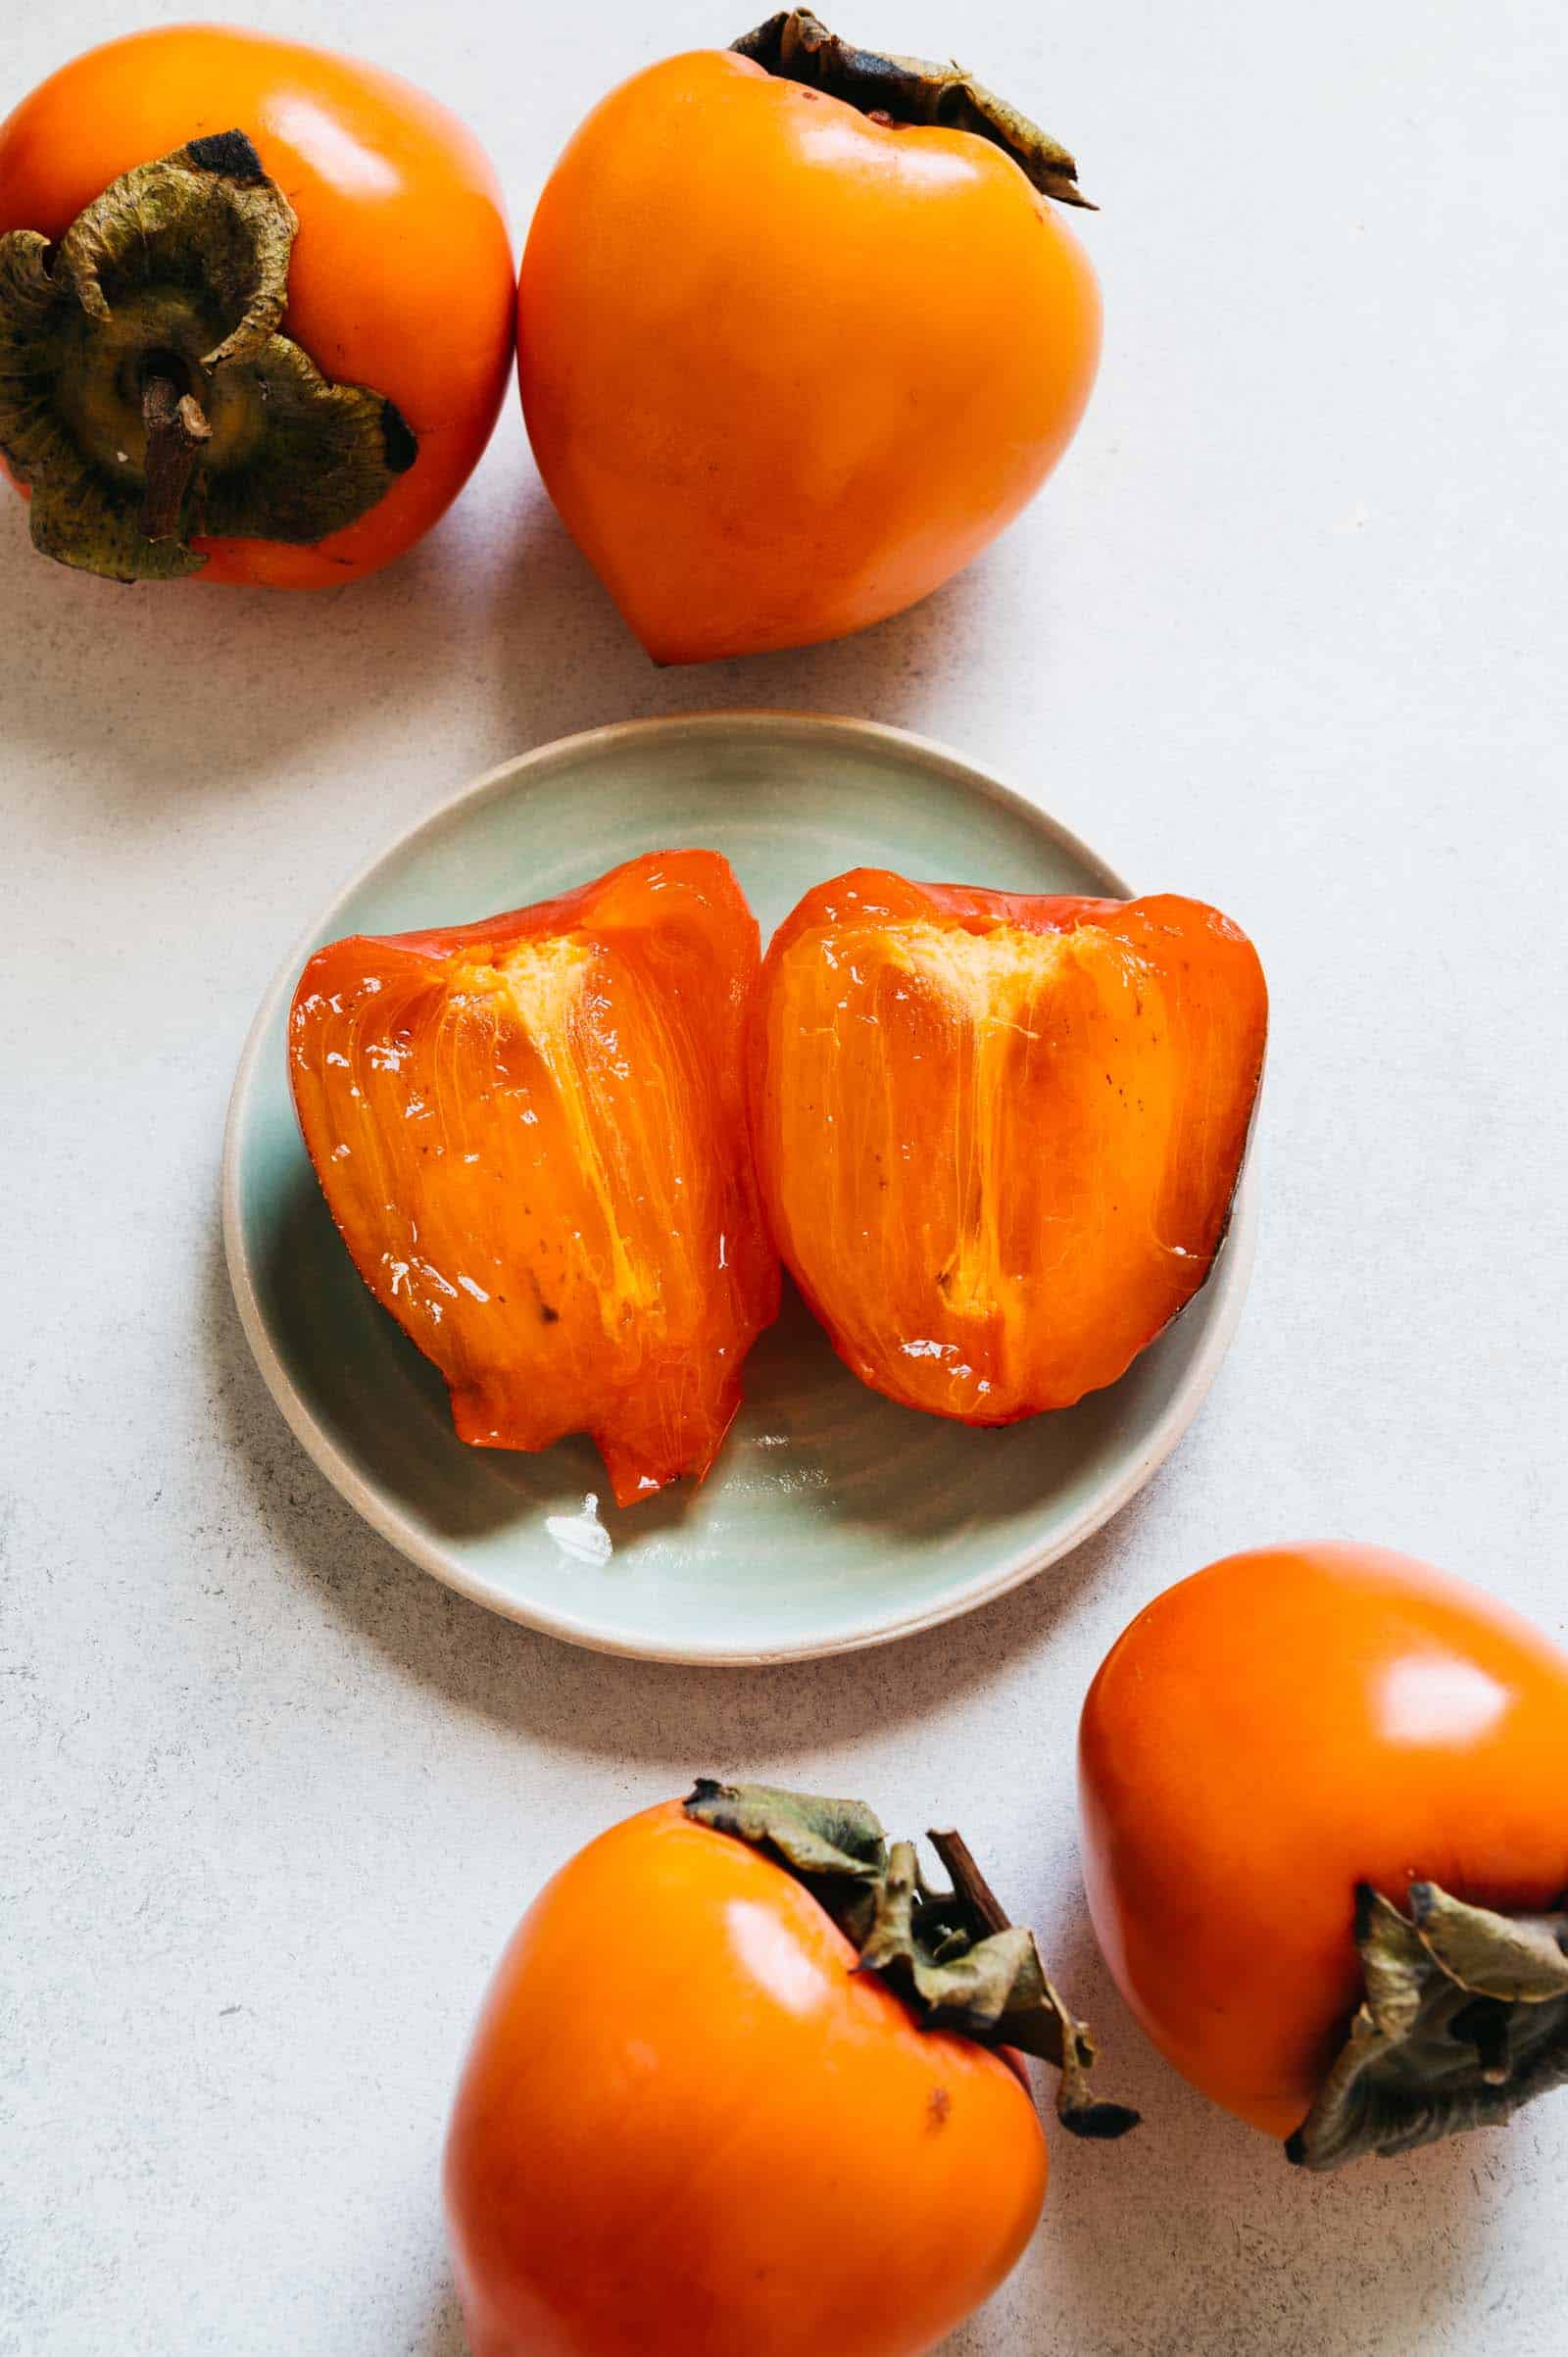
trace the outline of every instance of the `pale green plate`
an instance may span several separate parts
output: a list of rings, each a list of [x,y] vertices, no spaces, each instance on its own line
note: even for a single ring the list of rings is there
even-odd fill
[[[1032,891],[1125,895],[1129,888],[1078,841],[1008,789],[942,749],[893,729],[848,720],[749,712],[633,723],[578,736],[509,762],[395,844],[328,908],[289,958],[258,1015],[236,1077],[224,1156],[224,1235],[236,1301],[264,1377],[297,1436],[344,1496],[399,1549],[464,1594],[507,1616],[590,1646],[668,1660],[747,1664],[860,1647],[937,1623],[993,1597],[1062,1556],[1126,1502],[1177,1443],[1210,1384],[1240,1312],[1253,1243],[1252,1187],[1244,1181],[1226,1249],[1206,1290],[1117,1385],[1072,1409],[997,1432],[974,1431],[897,1407],[857,1383],[794,1298],[747,1361],[747,1401],[708,1483],[616,1511],[590,1444],[566,1441],[539,1457],[465,1449],[452,1433],[443,1383],[363,1287],[323,1206],[292,1114],[285,1070],[285,1012],[304,958],[327,939],[461,922],[556,894],[648,849],[703,845],[728,857],[767,934],[810,884],[859,863],[886,865],[917,878]]]

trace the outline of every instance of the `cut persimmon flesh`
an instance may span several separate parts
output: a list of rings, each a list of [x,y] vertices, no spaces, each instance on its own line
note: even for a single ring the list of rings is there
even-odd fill
[[[295,992],[290,1028],[290,1070],[301,1129],[335,1221],[368,1288],[447,1379],[457,1433],[471,1445],[537,1451],[567,1433],[591,1433],[621,1505],[708,1470],[740,1401],[742,1364],[757,1334],[777,1313],[778,1267],[760,1216],[746,1131],[743,1038],[760,954],[757,924],[726,862],[711,852],[682,851],[639,858],[569,896],[447,931],[337,941],[312,958]]]
[[[1241,930],[1209,907],[1168,896],[1125,902],[1029,897],[912,882],[864,868],[814,888],[779,929],[764,964],[753,1036],[753,1132],[764,1203],[779,1251],[843,1359],[870,1386],[910,1406],[988,1426],[1069,1404],[1115,1378],[1204,1284],[1223,1237],[1260,1084],[1267,998],[1257,955]]]

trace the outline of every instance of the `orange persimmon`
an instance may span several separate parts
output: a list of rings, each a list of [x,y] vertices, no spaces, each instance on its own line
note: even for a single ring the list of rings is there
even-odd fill
[[[1167,1591],[1138,1616],[1109,1652],[1084,1706],[1080,1748],[1084,1871],[1091,1910],[1105,1958],[1132,2010],[1175,2068],[1212,2099],[1287,2145],[1291,2159],[1323,2170],[1367,2151],[1394,2153],[1455,2130],[1500,2122],[1524,2100],[1568,2080],[1568,1655],[1496,1600],[1415,1560],[1368,1546],[1324,1544],[1261,1549],[1225,1558]]]
[[[568,1432],[590,1432],[603,1454],[617,1501],[625,1505],[682,1475],[704,1476],[739,1404],[743,1359],[777,1308],[778,1267],[760,1222],[746,1136],[741,1044],[759,958],[758,926],[725,861],[711,852],[680,851],[640,857],[565,897],[444,931],[338,941],[314,955],[299,981],[290,1018],[290,1075],[304,1138],[335,1220],[367,1285],[448,1380],[457,1432],[472,1445],[538,1450]]]
[[[1023,2250],[1046,2194],[1047,2147],[1014,2047],[1065,2064],[1057,2111],[1077,2135],[1120,2136],[1136,2116],[1090,2097],[1085,2073],[1093,2046],[1046,1979],[1031,1934],[998,1926],[996,1904],[956,1836],[936,1837],[956,1890],[933,1895],[918,1879],[912,1846],[886,1842],[875,1817],[858,1804],[703,1782],[686,1804],[663,1804],[612,1829],[569,1861],[533,1904],[500,1963],[476,2029],[454,2108],[444,2166],[449,2234],[472,2357],[921,2357],[998,2285]]]
[[[999,1424],[1066,1404],[1112,1381],[1203,1285],[1223,1237],[1258,1090],[1266,1031],[1266,990],[1254,949],[1231,921],[1203,905],[1166,896],[1132,901],[1040,898],[909,881],[864,868],[813,888],[778,930],[766,958],[753,1028],[753,1135],[764,1203],[778,1249],[843,1359],[864,1382],[906,1404],[977,1424]]]
[[[12,356],[0,381],[0,455],[30,497],[33,541],[46,555],[118,578],[334,586],[387,564],[433,525],[466,481],[494,428],[514,342],[514,299],[510,240],[495,173],[476,140],[447,110],[396,76],[351,58],[229,26],[184,25],[141,32],[91,50],[50,76],[0,124],[0,339]]]
[[[544,189],[527,240],[518,292],[519,383],[528,430],[545,483],[569,529],[644,646],[661,663],[690,662],[806,644],[857,630],[916,602],[970,561],[1034,495],[1069,442],[1090,396],[1101,345],[1099,289],[1083,250],[1049,199],[1076,202],[1075,166],[1063,150],[958,71],[852,51],[803,11],[775,18],[730,51],[699,51],[653,66],[609,95],[576,131]]]

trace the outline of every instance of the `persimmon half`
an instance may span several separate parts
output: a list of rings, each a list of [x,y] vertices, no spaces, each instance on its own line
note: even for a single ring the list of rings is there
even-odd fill
[[[620,1505],[708,1470],[738,1406],[746,1351],[777,1311],[779,1272],[760,1215],[746,1133],[742,1041],[759,959],[758,926],[725,860],[707,851],[649,854],[562,898],[444,931],[339,940],[312,957],[295,991],[289,1029],[290,1077],[304,1138],[335,1221],[368,1288],[447,1379],[457,1433],[473,1446],[539,1450],[568,1432],[593,1435]]]
[[[564,521],[645,648],[661,663],[693,662],[807,644],[857,630],[911,605],[968,563],[1035,495],[1078,427],[1098,368],[1102,315],[1095,273],[1055,204],[1080,202],[1071,155],[958,69],[857,50],[801,9],[774,17],[728,51],[703,50],[655,64],[610,94],[578,128],[543,190],[526,243],[518,293],[518,378],[529,435],[546,485]]]
[[[505,388],[515,323],[511,247],[498,183],[480,145],[449,112],[407,82],[358,60],[236,27],[188,24],[140,32],[89,51],[48,77],[0,125],[0,458],[28,496],[33,545],[56,560],[120,580],[200,579],[290,587],[336,586],[388,563],[432,526],[462,487],[489,439]]]
[[[1090,2095],[1091,2040],[1047,1980],[1032,1933],[1007,1923],[957,1836],[932,1836],[955,1888],[932,1892],[907,1842],[890,1843],[862,1804],[702,1782],[686,1804],[665,1803],[611,1829],[566,1864],[529,1909],[497,1970],[473,2037],[454,2107],[443,2172],[449,2235],[472,2357],[921,2357],[997,2286],[1020,2255],[1040,2213],[1047,2183],[1047,2147],[1017,2051],[1037,2053],[1062,2070],[1057,2114],[1075,2135],[1120,2136],[1137,2115]]]
[[[1083,1711],[1080,1744],[1084,1877],[1099,1941],[1127,2001],[1165,2057],[1211,2099],[1286,2144],[1291,2160],[1323,2171],[1365,2153],[1395,2154],[1458,2130],[1499,2124],[1526,2101],[1568,2079],[1568,1653],[1495,1599],[1414,1559],[1365,1545],[1273,1546],[1226,1558],[1166,1591],[1133,1620],[1100,1669]]]
[[[859,869],[813,888],[784,922],[767,953],[753,1029],[752,1116],[760,1182],[778,1250],[843,1359],[865,1382],[905,1404],[975,1424],[1000,1424],[1068,1404],[1113,1380],[1204,1284],[1224,1235],[1259,1087],[1267,1020],[1265,984],[1254,948],[1230,920],[1204,905],[1164,895],[1131,902],[1037,897],[912,882],[883,870]]]

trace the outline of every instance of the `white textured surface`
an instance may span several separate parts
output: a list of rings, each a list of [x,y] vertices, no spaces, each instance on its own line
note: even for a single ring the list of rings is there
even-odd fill
[[[1110,0],[1042,32],[1022,0],[961,20],[928,0],[846,0],[846,31],[965,58],[1072,140],[1105,211],[1085,231],[1107,288],[1107,361],[1081,443],[1032,516],[947,595],[855,644],[689,674],[649,669],[540,501],[514,409],[464,503],[424,549],[385,578],[307,602],[198,589],[130,595],[30,561],[19,507],[0,513],[6,898],[3,1817],[7,2014],[0,2077],[0,2351],[22,2357],[459,2357],[433,2195],[442,2107],[486,1966],[540,1876],[601,1824],[713,1765],[865,1792],[897,1823],[961,1822],[1106,2038],[1106,2086],[1144,2105],[1150,2126],[1120,2151],[1061,2151],[1047,2223],[1012,2285],[949,2357],[1559,2356],[1568,2272],[1562,2214],[1568,2097],[1494,2137],[1313,2186],[1158,2067],[1104,1984],[1084,1929],[1074,1857],[1069,1752],[1078,1698],[1101,1652],[1141,1599],[1218,1551],[1279,1535],[1362,1534],[1444,1559],[1565,1631],[1563,925],[1560,891],[1565,372],[1562,17],[1543,0],[1333,0],[1311,12]],[[936,733],[1018,775],[1136,877],[1231,907],[1260,941],[1275,990],[1262,1252],[1243,1333],[1202,1418],[1165,1473],[1100,1542],[1006,1604],[887,1654],[764,1675],[676,1673],[574,1654],[462,1604],[359,1528],[290,1442],[243,1352],[219,1257],[215,1180],[226,1086],[255,1000],[305,908],[431,800],[522,745],[628,714],[761,701],[862,712]],[[519,224],[558,142],[609,78],[664,49],[738,31],[724,8],[494,10],[483,0],[336,0],[317,13],[251,0],[250,18],[359,47],[449,98],[497,152]],[[68,0],[7,19],[0,78],[16,94],[127,12]]]

